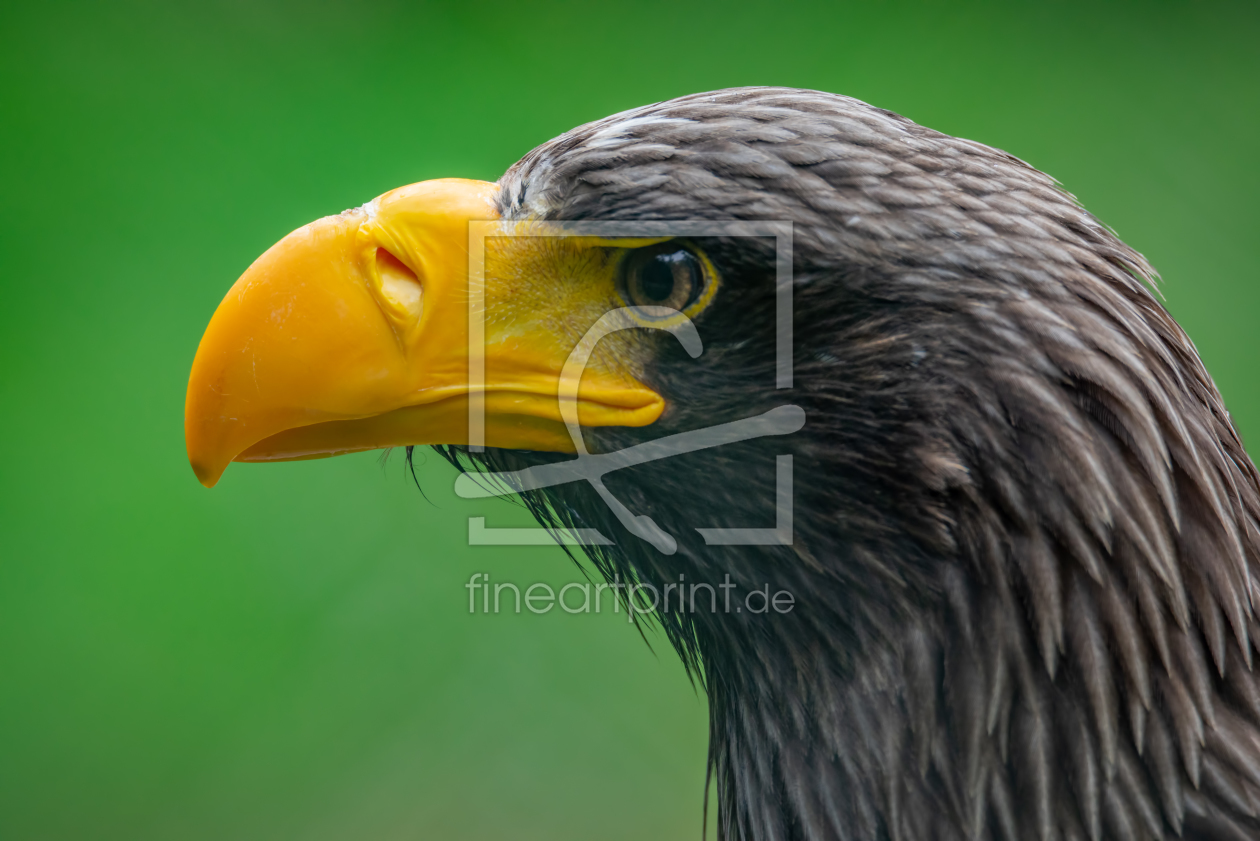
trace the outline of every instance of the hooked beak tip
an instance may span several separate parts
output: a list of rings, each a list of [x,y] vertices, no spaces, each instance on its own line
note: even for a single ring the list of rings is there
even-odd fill
[[[206,488],[213,488],[219,481],[225,469],[215,469],[197,461],[190,459],[190,464],[199,482]]]

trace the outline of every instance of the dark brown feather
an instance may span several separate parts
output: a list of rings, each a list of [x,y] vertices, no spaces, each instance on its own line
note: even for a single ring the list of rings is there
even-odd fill
[[[541,521],[558,526],[597,526],[619,542],[591,550],[602,573],[651,582],[720,580],[792,590],[799,606],[786,615],[674,614],[660,616],[662,628],[708,689],[720,835],[731,841],[803,841],[817,839],[1238,839],[1260,837],[1260,683],[1252,670],[1260,548],[1260,484],[1220,398],[1193,345],[1155,297],[1153,269],[1044,174],[1002,151],[935,132],[852,99],[810,91],[752,87],[685,97],[585,125],[532,151],[502,178],[502,211],[507,218],[622,220],[791,220],[794,226],[795,389],[773,389],[772,254],[762,242],[699,239],[724,278],[714,305],[697,319],[707,350],[693,362],[662,337],[645,377],[670,401],[667,415],[646,430],[592,429],[590,445],[608,450],[792,402],[805,408],[809,423],[796,437],[697,453],[609,477],[609,486],[679,539],[678,554],[666,557],[622,530],[588,489],[569,485],[525,497]],[[762,518],[773,491],[773,458],[787,448],[795,457],[796,516],[793,547],[709,547],[693,527]],[[547,456],[490,450],[477,461],[495,469],[519,469]],[[467,454],[450,447],[447,456],[467,466]]]

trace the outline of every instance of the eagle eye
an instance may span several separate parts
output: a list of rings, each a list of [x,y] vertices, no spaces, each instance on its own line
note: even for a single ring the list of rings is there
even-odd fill
[[[621,291],[627,303],[636,308],[653,307],[682,311],[699,299],[705,287],[705,272],[701,261],[693,251],[676,243],[665,243],[660,245],[636,250],[629,254],[622,266]]]

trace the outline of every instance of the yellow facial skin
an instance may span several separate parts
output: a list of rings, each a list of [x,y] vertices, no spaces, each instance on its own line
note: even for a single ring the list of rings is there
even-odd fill
[[[581,237],[489,236],[484,241],[484,389],[470,389],[469,318],[469,222],[495,221],[493,183],[444,178],[399,188],[358,209],[316,221],[290,234],[262,255],[234,285],[216,311],[197,350],[187,391],[185,429],[189,459],[201,483],[213,487],[230,462],[307,459],[404,444],[468,444],[470,392],[484,400],[486,446],[573,453],[574,445],[561,420],[557,396],[564,361],[593,324],[608,311],[624,305],[616,286],[617,267],[629,247],[654,241],[613,242]],[[578,416],[583,426],[642,426],[654,422],[666,407],[663,398],[640,382],[648,341],[636,331],[622,331],[599,343],[578,388]]]

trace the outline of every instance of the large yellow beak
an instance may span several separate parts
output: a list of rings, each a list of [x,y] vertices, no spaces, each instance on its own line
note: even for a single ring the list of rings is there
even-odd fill
[[[521,290],[519,272],[484,273],[484,358],[479,341],[470,351],[470,222],[493,221],[495,184],[448,179],[419,183],[387,193],[362,208],[322,219],[291,233],[261,256],[233,286],[212,317],[194,359],[186,400],[185,429],[189,459],[201,483],[213,487],[231,461],[264,461],[312,458],[399,445],[469,443],[470,399],[484,405],[484,442],[487,446],[571,453],[575,447],[561,419],[558,397],[561,371],[572,348],[564,330],[549,330]],[[587,369],[578,392],[578,416],[583,426],[640,426],[654,422],[665,407],[661,397],[628,375]],[[494,240],[486,240],[488,266]]]

